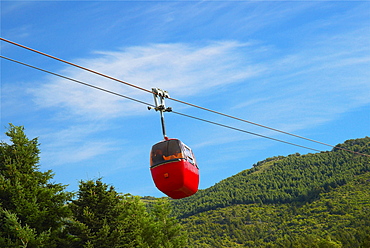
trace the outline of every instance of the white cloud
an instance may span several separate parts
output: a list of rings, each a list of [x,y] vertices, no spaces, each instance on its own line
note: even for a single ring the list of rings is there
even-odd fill
[[[299,51],[294,50],[281,56],[277,55],[276,49],[264,47],[260,44],[244,43],[233,41],[216,42],[197,46],[183,43],[169,44],[153,44],[146,46],[134,46],[115,51],[96,51],[94,59],[77,59],[75,63],[147,89],[158,87],[168,90],[173,98],[181,99],[191,96],[199,96],[207,92],[217,92],[218,97],[232,101],[225,101],[225,109],[216,109],[259,123],[292,132],[314,126],[335,119],[339,114],[370,102],[370,85],[368,81],[369,73],[367,69],[370,59],[369,53],[364,46],[368,38],[366,34],[355,31],[356,39],[347,34],[335,38],[331,36],[311,44],[307,44]],[[78,117],[82,120],[108,120],[123,116],[147,114],[146,108],[140,104],[64,80],[51,78],[33,91],[40,107],[64,107],[66,116]],[[152,95],[122,84],[73,68],[69,67],[60,72],[64,75],[125,95],[152,103]],[[231,84],[236,90],[232,98],[223,98],[220,89],[230,89]],[[259,57],[265,57],[270,54],[275,55],[261,63]]]
[[[184,44],[155,44],[145,47],[132,47],[117,51],[102,51],[96,52],[96,59],[81,59],[76,62],[83,66],[150,90],[153,86],[168,90],[172,96],[181,97],[195,95],[221,85],[224,86],[245,80],[259,74],[265,68],[249,63],[247,54],[243,54],[249,45],[233,41],[212,43],[201,47]],[[31,92],[36,96],[39,107],[46,107],[63,106],[73,114],[93,119],[110,118],[125,115],[143,114],[143,108],[137,104],[103,92],[63,80],[51,79]],[[62,74],[72,78],[104,88],[121,94],[151,102],[152,98],[151,94],[146,93],[117,82],[110,80],[73,68],[64,69]]]
[[[43,158],[49,165],[54,166],[84,161],[98,156],[104,154],[112,150],[112,142],[99,142],[89,141],[88,143],[84,143],[80,142],[79,144],[72,144],[72,146],[66,146],[57,148],[54,150],[46,148],[47,153]]]
[[[251,97],[234,105],[234,112],[245,109],[249,116],[253,116],[253,121],[291,132],[316,126],[328,121],[335,120],[341,114],[370,103],[370,65],[369,34],[361,29],[349,32],[346,32],[332,36],[321,36],[316,41],[304,44],[301,50],[289,52],[264,63],[264,67],[270,69],[265,71],[265,75],[252,81],[260,81],[261,83],[251,84],[248,88]]]
[[[68,163],[74,163],[87,160],[114,150],[117,150],[116,141],[112,140],[107,141],[101,137],[95,137],[100,132],[106,131],[108,127],[103,124],[90,124],[85,123],[81,124],[73,124],[61,129],[57,132],[52,131],[55,129],[50,130],[44,129],[39,139],[43,146],[43,161],[52,166],[60,165]],[[123,144],[124,141],[120,140]]]

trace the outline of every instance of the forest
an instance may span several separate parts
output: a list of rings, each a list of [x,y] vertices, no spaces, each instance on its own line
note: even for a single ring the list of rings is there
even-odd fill
[[[365,154],[370,154],[370,136],[360,139],[349,140],[337,145],[332,151],[306,155],[294,154],[287,157],[279,156],[266,159],[253,165],[253,168],[243,171],[218,183],[212,187],[201,191],[190,197],[172,202],[174,213],[178,216],[188,233],[189,241],[193,247],[362,247],[370,247],[370,157],[357,155],[341,149],[341,148]]]
[[[150,212],[140,197],[116,192],[114,187],[103,183],[102,179],[81,181],[77,194],[65,191],[66,185],[57,184],[51,182],[53,175],[52,171],[40,172],[39,167],[40,151],[37,137],[31,140],[25,135],[23,127],[10,125],[6,133],[12,144],[1,142],[0,151],[0,247],[48,247],[84,247],[88,248],[137,247],[184,247],[187,241],[186,234],[176,218],[171,215],[171,208],[169,202],[165,199],[160,199],[151,205]]]
[[[1,141],[0,152],[0,247],[352,247],[370,247],[370,157],[351,153],[343,149],[370,155],[370,137],[348,140],[330,151],[303,155],[297,154],[268,158],[253,165],[251,169],[245,170],[189,197],[179,200],[173,200],[165,198],[143,197],[116,192],[114,186],[105,184],[102,179],[81,181],[77,193],[66,192],[66,185],[51,182],[54,176],[52,171],[40,172],[39,167],[40,152],[38,138],[30,139],[26,136],[23,127],[10,124],[6,133],[10,140],[10,144]]]

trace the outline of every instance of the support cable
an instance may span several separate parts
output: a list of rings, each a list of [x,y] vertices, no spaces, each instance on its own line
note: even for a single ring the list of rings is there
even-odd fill
[[[243,119],[226,114],[206,108],[193,104],[187,102],[172,98],[168,98],[168,99],[197,108],[210,112],[240,121],[261,127],[288,135],[316,143],[334,148],[343,150],[351,152],[357,154],[365,155],[370,157],[370,155],[355,152],[344,148],[338,147],[325,143],[287,132],[256,123]],[[39,51],[17,43],[0,37],[0,41],[1,40],[28,50],[42,55],[59,61],[67,64],[87,71],[109,79],[116,81],[152,94],[156,94],[151,91],[141,87],[115,78],[82,66],[69,62],[48,54]],[[91,87],[99,89],[99,87],[95,86],[89,86]],[[5,57],[1,56],[3,59],[9,59]],[[112,92],[113,94],[120,95],[120,94]],[[130,99],[129,97],[124,96],[125,98]],[[21,62],[19,63],[21,64],[27,65]],[[104,92],[108,90],[102,89]],[[11,61],[16,62],[15,59]],[[66,78],[65,75],[61,77]],[[42,69],[40,71],[46,71]],[[33,68],[33,66],[29,66]],[[152,106],[154,105],[148,104]],[[317,151],[319,150],[313,149]]]
[[[193,107],[229,118],[244,122],[277,132],[278,132],[298,138],[303,139],[308,141],[335,148],[335,146],[308,138],[270,127],[253,122],[226,114],[206,108],[193,104],[180,100],[173,98],[168,98],[168,99]],[[87,71],[109,79],[122,83],[149,93],[154,93],[151,91],[136,85],[132,84],[126,82],[104,74],[82,66],[78,65],[45,53],[39,51],[25,46],[9,40],[3,39],[5,38],[0,38],[0,40],[4,41],[28,50],[42,55],[59,61],[67,64]]]
[[[158,107],[157,106],[140,100],[123,95],[106,89],[89,84],[69,77],[56,73],[22,62],[13,59],[0,55],[0,59],[1,58],[32,68],[52,75],[80,84],[99,90],[121,97],[140,103],[149,106],[154,109]],[[215,125],[241,132],[276,141],[295,146],[315,151],[320,152],[320,150],[304,146],[274,138],[259,134],[251,132],[241,129],[226,125],[197,117],[171,110],[170,112],[186,117],[194,119]]]
[[[114,95],[128,99],[136,102],[154,107],[156,107],[155,106],[149,103],[133,98],[114,92],[100,87],[83,82],[69,77],[46,70],[42,69],[38,67],[27,64],[10,58],[0,55],[1,58],[20,64],[37,70],[53,75],[58,77],[72,81],[92,88],[106,92]]]
[[[107,75],[85,67],[78,65],[56,57],[34,49],[6,39],[0,37],[0,40],[7,42],[14,45],[25,49],[39,54],[56,60],[67,64],[98,75],[118,82],[143,91],[153,94],[153,92],[147,89],[121,80]],[[334,148],[336,148],[335,146],[322,142],[311,139],[301,136],[284,131],[253,122],[226,114],[213,110],[193,104],[184,101],[169,97],[168,99],[175,101],[179,103],[183,104],[200,109],[229,118],[240,121],[274,131],[278,132],[298,138]]]
[[[276,141],[287,144],[295,146],[302,148],[308,149],[314,151],[321,152],[320,150],[304,146],[289,142],[278,139],[263,135],[251,132],[241,129],[215,122],[200,118],[189,115],[174,111],[171,112],[173,113],[190,118],[205,122],[216,125],[226,128],[241,132],[242,132],[260,137]]]
[[[17,43],[0,37],[0,41],[1,40],[28,50],[39,54],[53,59],[67,64],[81,69],[98,75],[115,81],[119,82],[138,89],[145,91],[149,93],[153,93],[151,91],[141,87],[115,78],[107,75],[88,68],[78,65],[73,63],[56,57],[42,52],[28,47]]]
[[[302,139],[316,143],[334,148],[336,148],[335,146],[318,141],[301,136],[284,131],[277,129],[273,128],[263,125],[253,122],[243,119],[226,114],[216,111],[206,108],[193,104],[182,101],[177,99],[171,98],[168,99],[184,104],[197,108],[210,112],[226,117],[240,121],[250,124],[254,125],[267,129],[277,132],[279,132],[288,135],[298,138]]]

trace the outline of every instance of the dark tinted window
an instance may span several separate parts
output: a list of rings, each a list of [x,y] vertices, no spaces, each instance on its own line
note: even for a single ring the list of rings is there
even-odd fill
[[[179,140],[169,140],[161,142],[158,143],[153,146],[151,152],[151,166],[153,166],[170,160],[184,158],[184,157],[181,150],[181,144]]]

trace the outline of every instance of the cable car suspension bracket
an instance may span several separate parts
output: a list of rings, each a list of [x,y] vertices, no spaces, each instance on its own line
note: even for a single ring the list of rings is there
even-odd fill
[[[148,106],[148,110],[154,109],[156,111],[160,111],[161,121],[162,126],[162,130],[164,138],[165,139],[167,140],[168,138],[166,134],[165,124],[164,119],[164,112],[171,112],[173,108],[169,107],[166,108],[165,103],[165,98],[169,98],[169,95],[167,91],[162,90],[158,88],[152,88],[153,95],[155,104],[155,107]]]

